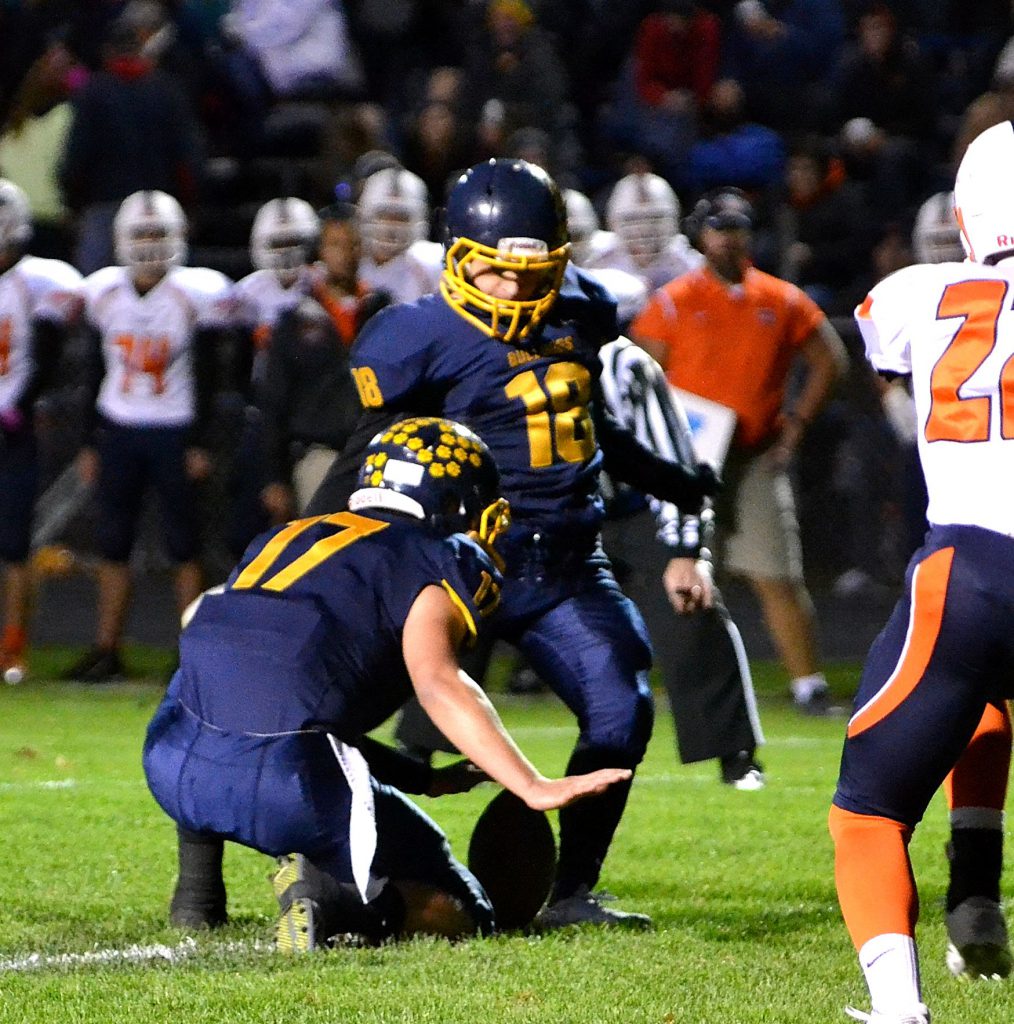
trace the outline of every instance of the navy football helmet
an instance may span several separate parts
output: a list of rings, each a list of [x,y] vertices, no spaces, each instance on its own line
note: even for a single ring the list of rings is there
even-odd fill
[[[493,159],[475,166],[462,174],[449,193],[445,214],[445,265],[440,284],[441,293],[458,313],[489,336],[506,341],[522,340],[529,336],[548,313],[557,297],[570,252],[564,203],[558,187],[542,168],[519,159]],[[540,272],[538,284],[531,296],[523,299],[498,299],[484,292],[473,283],[475,261],[497,271]]]
[[[358,476],[358,488],[349,499],[349,510],[376,508],[400,512],[427,522],[441,535],[466,531],[492,555],[494,542],[509,526],[509,504],[499,494],[499,475],[493,456],[484,442],[464,425],[443,418],[417,417],[396,422],[374,437],[365,451],[365,459]]]

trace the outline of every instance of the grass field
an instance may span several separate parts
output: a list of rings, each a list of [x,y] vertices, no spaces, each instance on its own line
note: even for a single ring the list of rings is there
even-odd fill
[[[671,723],[664,709],[605,870],[603,884],[627,906],[653,914],[657,928],[646,934],[582,932],[538,938],[508,937],[459,944],[419,941],[370,950],[344,950],[289,960],[270,949],[274,910],[266,857],[232,846],[225,857],[232,923],[215,934],[187,937],[164,923],[175,863],[173,829],[147,793],[139,765],[141,736],[163,689],[158,681],[93,688],[37,680],[0,690],[0,825],[3,847],[0,923],[0,1021],[4,1024],[95,1022],[226,1022],[230,1024],[352,1024],[356,1022],[571,1024],[622,1022],[733,1024],[842,1022],[845,1003],[867,1008],[866,991],[836,907],[826,815],[837,771],[842,722],[803,719],[789,708],[774,669],[759,664],[756,674],[768,744],[762,753],[770,784],[759,793],[738,793],[718,784],[713,764],[680,767],[673,752]],[[925,993],[937,1024],[1014,1021],[1014,983],[959,984],[945,972],[943,922],[945,811],[938,799],[912,844],[924,909],[920,929]],[[504,719],[527,753],[546,772],[561,771],[574,736],[572,718],[553,699],[497,698]],[[470,794],[423,802],[463,856],[473,821],[495,790],[486,785]],[[169,663],[163,652],[132,652],[132,662],[157,678]],[[854,686],[856,666],[836,667],[832,684],[844,695]],[[69,656],[42,652],[36,663],[41,676],[52,675]]]

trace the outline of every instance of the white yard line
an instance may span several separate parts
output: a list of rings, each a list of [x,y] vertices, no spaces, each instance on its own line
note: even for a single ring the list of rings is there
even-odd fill
[[[34,780],[19,782],[0,782],[0,791],[30,790],[31,789],[54,790],[74,788],[78,783],[72,778],[55,780]]]
[[[146,946],[134,945],[123,948],[94,949],[87,952],[46,955],[35,953],[21,957],[0,959],[0,974],[59,968],[122,963],[141,963],[153,961],[177,963],[195,955],[274,950],[274,944],[260,940],[248,941],[238,941],[200,945],[192,938],[187,938],[174,946],[155,944]]]

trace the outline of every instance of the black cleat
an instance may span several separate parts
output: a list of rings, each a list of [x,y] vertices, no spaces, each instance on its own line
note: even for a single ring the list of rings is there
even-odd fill
[[[62,675],[63,680],[95,684],[110,682],[121,682],[126,680],[127,674],[117,648],[112,649],[93,647],[67,670]]]
[[[949,943],[946,958],[948,968],[955,977],[975,979],[1001,979],[1009,976],[1014,966],[1003,909],[999,902],[980,896],[971,896],[945,915]]]
[[[815,690],[806,700],[793,699],[794,707],[805,716],[837,718],[844,717],[848,714],[848,708],[833,703],[829,689]]]
[[[593,893],[584,888],[571,896],[551,902],[539,912],[533,923],[534,930],[544,932],[572,926],[589,925],[624,928],[632,930],[645,930],[652,927],[651,918],[645,914],[615,910],[604,906],[602,902],[615,898],[605,894]]]

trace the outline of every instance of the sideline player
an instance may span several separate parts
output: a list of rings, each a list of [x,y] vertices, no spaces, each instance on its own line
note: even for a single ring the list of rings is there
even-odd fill
[[[96,642],[65,674],[65,678],[96,683],[124,677],[120,643],[131,592],[129,560],[146,488],[153,486],[159,495],[167,549],[176,567],[176,596],[181,611],[201,593],[199,483],[212,472],[207,436],[221,333],[232,323],[231,282],[215,269],[185,267],[187,222],[178,201],[162,191],[140,191],[121,203],[113,224],[118,266],[104,268],[87,277],[83,285],[86,318],[95,335],[89,386],[93,394],[84,447],[78,457],[79,472],[86,483],[96,482],[99,507],[98,544],[101,554]]]
[[[663,177],[646,172],[636,172],[618,180],[607,201],[606,217],[609,230],[619,242],[613,251],[602,249],[595,258],[584,263],[590,268],[609,267],[623,270],[640,278],[651,293],[674,279],[699,267],[704,261],[702,256],[679,229],[681,211],[677,196]]]
[[[34,403],[55,372],[64,335],[81,312],[80,274],[67,263],[25,255],[25,248],[31,236],[31,218],[27,196],[19,186],[0,177],[0,558],[4,563],[3,588],[3,633],[0,639],[0,670],[6,683],[21,683],[27,671],[27,633],[31,601],[29,557],[32,517],[38,481],[38,456],[33,421]]]
[[[394,302],[411,302],[438,289],[442,266],[442,246],[428,240],[429,208],[426,186],[420,177],[401,167],[386,167],[365,178],[356,204],[362,247],[359,275],[372,291],[386,292]]]
[[[603,767],[635,768],[642,758],[654,721],[647,677],[651,653],[641,616],[617,586],[598,541],[603,509],[597,483],[601,467],[642,490],[694,510],[715,485],[708,472],[688,470],[652,454],[616,423],[597,399],[600,344],[616,336],[615,303],[592,279],[569,264],[564,203],[554,182],[541,168],[516,159],[494,159],[466,170],[450,191],[445,219],[446,259],[439,294],[387,308],[370,321],[352,352],[352,367],[365,411],[361,426],[311,504],[311,511],[339,507],[350,460],[375,422],[388,422],[401,411],[438,412],[464,422],[479,433],[497,458],[516,524],[505,542],[505,585],[494,632],[521,650],[535,671],[575,714],[581,732],[567,771],[577,774]],[[605,907],[593,890],[629,793],[629,781],[560,813],[560,859],[555,886],[536,924],[544,929],[584,923],[646,927],[649,918]]]
[[[499,601],[500,577],[494,543],[510,521],[493,457],[478,436],[455,422],[416,417],[393,424],[370,443],[346,511],[294,521],[256,539],[221,591],[206,593],[181,636],[179,669],[148,730],[143,763],[152,793],[170,816],[189,831],[217,834],[283,859],[274,883],[280,904],[279,949],[296,952],[323,945],[335,934],[352,932],[373,940],[420,933],[454,936],[489,932],[496,923],[482,887],[452,856],[441,830],[396,790],[378,783],[359,748],[363,734],[383,723],[413,692],[440,729],[482,770],[537,810],[555,809],[629,779],[630,769],[606,768],[576,777],[549,779],[541,775],[514,744],[482,690],[458,667],[455,651],[463,640],[472,640]]]
[[[237,281],[234,287],[236,324],[238,333],[233,385],[245,399],[240,432],[228,475],[228,489],[231,507],[227,535],[228,548],[238,559],[251,539],[269,525],[285,521],[291,512],[289,495],[272,488],[265,456],[265,428],[258,405],[266,383],[267,367],[275,329],[283,314],[299,304],[313,287],[312,263],[320,234],[319,218],[311,205],[301,198],[290,196],[271,199],[258,208],[251,227],[249,252],[254,271]]]
[[[1014,273],[1014,200],[1009,181],[1014,170],[1014,123],[1005,122],[987,130],[971,143],[961,162],[955,183],[955,206],[968,262],[908,266],[876,286],[855,313],[873,368],[886,375],[911,374],[920,430],[918,445],[929,496],[927,540],[909,562],[906,592],[869,652],[846,735],[838,785],[830,815],[839,901],[870,990],[872,1012],[851,1015],[880,1024],[927,1024],[930,1014],[922,999],[915,940],[918,900],[907,844],[930,799],[973,736],[987,707],[1014,694],[1014,500],[1014,451],[1009,444],[1014,435],[1014,320],[1010,299]],[[958,952],[982,974],[1008,974],[1011,966],[1005,923],[997,901],[983,914],[978,939]]]

